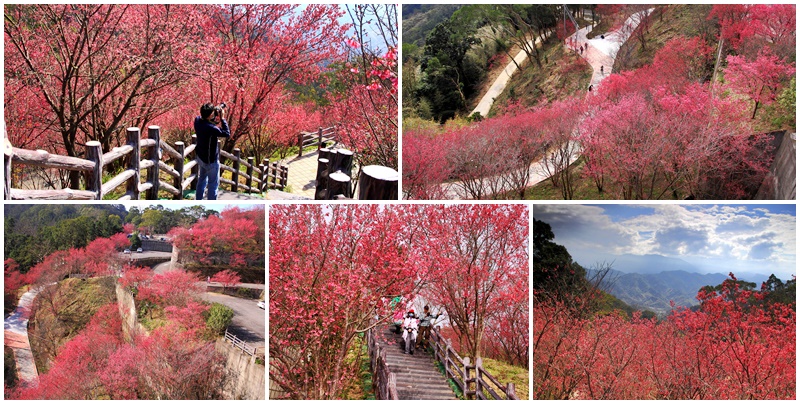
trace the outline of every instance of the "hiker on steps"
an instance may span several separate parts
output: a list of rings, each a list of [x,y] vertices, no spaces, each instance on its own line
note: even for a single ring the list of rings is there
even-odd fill
[[[427,340],[429,339],[433,321],[440,315],[438,314],[434,316],[429,310],[429,306],[425,305],[424,308],[424,312],[420,320],[419,329],[420,327],[420,337],[417,343],[417,348],[421,348],[424,349],[427,345]]]
[[[408,312],[404,320],[402,325],[403,333],[402,337],[405,344],[404,347],[404,353],[413,355],[415,342],[417,338],[418,329],[419,321],[415,315],[414,309],[412,307]]]

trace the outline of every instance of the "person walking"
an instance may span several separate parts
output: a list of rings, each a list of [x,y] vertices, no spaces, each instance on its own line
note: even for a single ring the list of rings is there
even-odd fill
[[[429,306],[425,305],[424,308],[424,312],[419,324],[420,336],[417,342],[417,348],[421,348],[423,349],[427,346],[427,342],[430,337],[431,327],[432,329],[433,322],[439,315],[434,315],[429,311]]]
[[[225,117],[225,103],[218,106],[206,102],[200,109],[200,116],[195,117],[194,127],[197,138],[197,144],[195,152],[198,169],[197,189],[195,199],[202,200],[207,187],[206,200],[216,200],[219,186],[219,175],[220,171],[218,138],[230,138],[230,130]]]

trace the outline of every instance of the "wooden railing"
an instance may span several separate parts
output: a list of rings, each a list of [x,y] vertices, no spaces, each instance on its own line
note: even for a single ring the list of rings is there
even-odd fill
[[[430,343],[433,349],[435,359],[443,364],[447,378],[452,379],[459,387],[466,398],[471,399],[475,398],[483,400],[489,399],[502,400],[500,399],[518,400],[513,383],[509,383],[504,386],[484,369],[482,363],[482,358],[478,357],[473,365],[468,357],[461,358],[452,348],[449,340],[442,338],[438,327],[431,330]]]
[[[375,338],[374,327],[367,331],[367,340],[370,362],[370,366],[373,376],[372,380],[373,390],[378,400],[398,400],[396,381],[396,375],[390,371],[386,361],[386,352],[380,346],[378,342]]]
[[[302,156],[304,148],[310,146],[317,145],[317,150],[321,149],[325,144],[326,142],[331,141],[335,143],[339,143],[339,137],[336,131],[336,126],[333,126],[325,128],[321,127],[315,132],[300,132],[298,135],[298,147],[299,145],[298,157]]]
[[[147,200],[157,200],[159,191],[164,190],[176,199],[183,199],[183,191],[196,188],[198,166],[193,154],[196,148],[197,136],[192,135],[192,144],[187,147],[183,142],[176,142],[174,147],[161,140],[159,126],[149,126],[147,139],[141,139],[139,127],[127,128],[126,144],[103,154],[99,141],[86,142],[85,159],[51,154],[42,150],[28,150],[11,147],[6,138],[5,162],[4,199],[99,200],[124,184],[126,192],[119,200],[138,200],[144,191]],[[271,163],[266,159],[256,167],[253,156],[242,160],[240,149],[236,148],[232,153],[220,150],[220,156],[228,160],[230,164],[220,164],[221,170],[232,172],[231,179],[220,178],[220,182],[229,185],[232,192],[244,191],[254,193],[264,192],[269,188],[285,189],[287,182],[289,168],[276,162]],[[26,190],[12,188],[11,173],[12,164],[35,166],[47,169],[62,169],[82,172],[85,178],[86,190],[63,189],[59,190]],[[125,157],[124,169],[106,182],[102,180],[104,167]],[[172,179],[171,183],[162,181],[159,173],[164,173]],[[140,153],[142,147],[147,149],[146,159],[141,160]],[[166,154],[171,163],[161,161],[162,152]],[[145,182],[141,182],[141,170],[146,170]]]
[[[256,348],[248,346],[247,343],[240,339],[235,335],[231,333],[226,329],[225,334],[225,340],[231,343],[234,347],[251,356],[256,356]]]

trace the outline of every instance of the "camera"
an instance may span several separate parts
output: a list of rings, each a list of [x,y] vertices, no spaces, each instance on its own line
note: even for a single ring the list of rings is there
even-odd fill
[[[218,105],[214,107],[214,111],[213,118],[217,118],[221,114],[222,110],[226,108],[227,107],[226,103],[223,102]]]

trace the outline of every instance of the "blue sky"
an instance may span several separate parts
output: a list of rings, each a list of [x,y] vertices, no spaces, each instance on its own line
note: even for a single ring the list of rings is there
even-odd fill
[[[695,266],[702,272],[745,272],[767,274],[774,273],[784,279],[789,279],[796,271],[796,208],[794,204],[775,205],[771,204],[725,205],[532,205],[532,217],[552,225],[556,242],[567,247],[574,259],[580,263],[592,263],[616,255],[630,254],[639,256],[652,254],[681,259]]]

